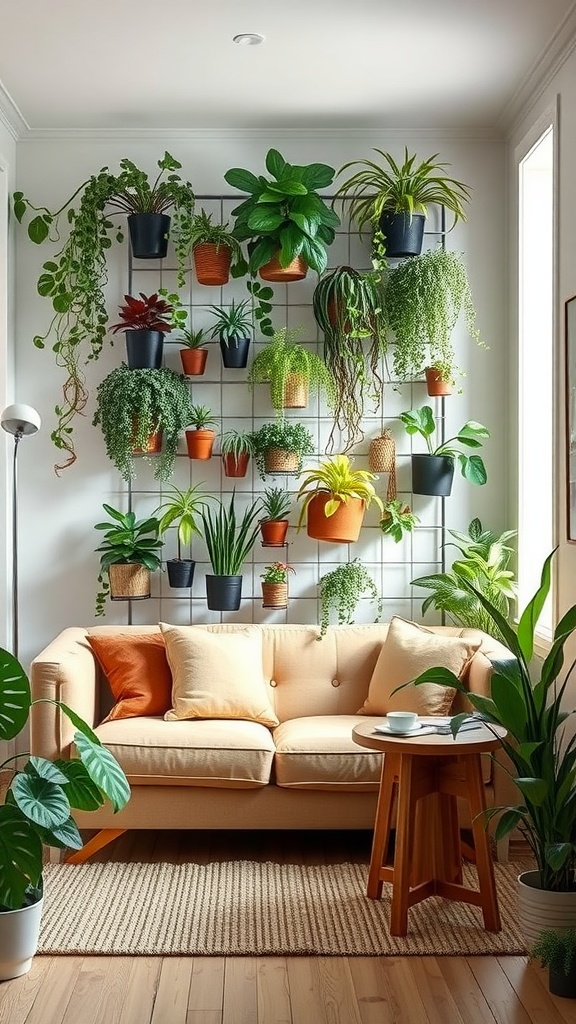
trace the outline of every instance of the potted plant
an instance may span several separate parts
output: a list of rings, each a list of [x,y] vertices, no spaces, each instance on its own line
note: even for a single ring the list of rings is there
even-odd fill
[[[210,307],[215,317],[215,321],[211,333],[212,338],[218,337],[220,345],[223,364],[225,368],[246,368],[252,331],[252,315],[247,299],[236,303],[233,298],[228,308],[215,306]]]
[[[233,188],[249,193],[249,197],[231,212],[235,218],[234,235],[240,241],[250,240],[248,266],[252,277],[259,272],[262,279],[274,281],[291,281],[303,279],[309,266],[320,274],[325,270],[327,263],[326,247],[333,242],[340,219],[318,194],[316,189],[329,187],[334,178],[335,170],[326,164],[290,165],[276,149],[270,149],[266,156],[265,165],[270,177],[257,176],[247,169],[233,168],[225,173],[224,178]]]
[[[305,408],[308,404],[310,392],[314,394],[323,393],[330,407],[334,404],[334,389],[332,377],[322,359],[312,349],[300,344],[296,339],[303,328],[281,328],[276,330],[272,338],[253,360],[247,379],[252,390],[256,383],[269,383],[271,403],[274,409],[281,413],[284,408]]]
[[[157,293],[147,297],[142,291],[139,299],[129,295],[124,296],[125,304],[120,306],[120,322],[111,327],[112,334],[121,331],[125,334],[128,365],[130,369],[153,368],[158,369],[162,366],[164,335],[171,332],[172,328],[170,321],[166,319],[172,311],[173,307]]]
[[[264,423],[253,435],[255,461],[262,480],[268,474],[272,475],[285,474],[295,475],[301,470],[304,457],[314,453],[314,444],[309,429],[302,424],[287,422],[283,420],[279,420],[273,423]]]
[[[261,507],[264,514],[260,521],[260,527],[262,538],[262,546],[269,547],[280,547],[285,545],[289,521],[287,517],[291,509],[292,501],[290,494],[285,489],[273,487],[274,488],[265,488],[261,498]]]
[[[73,746],[77,756],[55,763],[45,758],[19,754],[7,758],[2,765],[3,772],[8,776],[0,809],[0,947],[7,955],[0,974],[0,982],[29,972],[37,948],[42,911],[44,844],[58,848],[82,849],[83,841],[73,818],[74,810],[96,810],[109,799],[115,811],[121,810],[129,800],[130,788],[121,766],[84,720],[59,699],[50,698],[61,714],[67,717],[75,727]],[[0,648],[0,739],[5,742],[15,741],[28,727],[32,709],[39,701],[32,700],[29,681],[21,664],[6,650]]]
[[[266,608],[274,608],[279,609],[286,608],[288,604],[288,572],[294,573],[294,568],[283,562],[274,562],[264,567],[264,571],[260,575],[262,582],[262,606]]]
[[[465,204],[469,201],[471,193],[470,187],[446,174],[449,164],[437,161],[437,153],[418,163],[416,153],[410,156],[406,147],[403,163],[399,163],[389,154],[375,147],[374,151],[382,160],[382,164],[372,160],[357,160],[346,163],[339,170],[338,175],[353,167],[361,167],[338,188],[336,197],[349,201],[348,211],[350,218],[356,222],[361,233],[368,222],[383,235],[387,257],[400,257],[416,255],[421,251],[425,219],[430,204],[441,204],[453,217],[453,226],[457,221],[466,219]]]
[[[386,310],[390,327],[394,333],[395,343],[392,347],[394,375],[398,381],[405,381],[425,372],[429,395],[450,394],[460,371],[456,364],[451,338],[457,320],[462,312],[470,336],[480,345],[479,333],[475,325],[475,313],[465,266],[461,255],[438,248],[401,262],[388,273],[386,289]]]
[[[183,491],[174,486],[154,514],[161,516],[159,523],[159,532],[161,537],[172,527],[176,526],[177,542],[177,557],[166,561],[167,572],[170,586],[174,588],[188,588],[192,586],[195,567],[195,562],[191,559],[182,559],[182,549],[190,545],[193,534],[201,536],[201,532],[195,520],[206,503],[206,494],[200,489],[202,484],[196,484]]]
[[[187,376],[199,376],[204,374],[205,370],[208,352],[204,346],[208,341],[205,329],[201,328],[195,331],[187,328],[180,328],[180,340],[184,346],[180,351],[180,356],[184,374]]]
[[[103,541],[95,551],[101,552],[98,582],[101,588],[97,594],[95,612],[96,616],[104,615],[105,600],[109,595],[111,600],[142,600],[150,597],[150,572],[161,568],[160,550],[163,542],[159,539],[159,520],[153,516],[138,521],[133,511],[124,513],[103,502],[103,508],[113,521],[96,523],[95,530],[104,531]]]
[[[541,932],[530,953],[531,958],[539,960],[542,966],[548,968],[549,976],[549,990],[552,994],[567,998],[576,998],[576,926],[562,929],[546,929]]]
[[[296,498],[302,502],[298,524],[299,530],[306,518],[308,535],[314,539],[335,542],[355,542],[358,538],[365,512],[372,501],[384,512],[383,504],[371,482],[377,477],[368,470],[354,470],[347,455],[341,454],[323,462],[317,467],[301,472],[303,479]]]
[[[250,457],[254,452],[253,433],[233,430],[222,433],[220,440],[220,448],[225,476],[230,477],[240,478],[246,476]]]
[[[51,438],[65,461],[54,468],[58,471],[72,464],[76,458],[72,420],[85,409],[88,397],[82,363],[99,357],[106,335],[108,320],[105,291],[108,276],[107,254],[113,240],[123,241],[122,231],[109,217],[115,211],[158,214],[171,207],[173,211],[173,241],[177,252],[179,283],[183,284],[190,251],[188,240],[195,200],[190,182],[182,180],[178,174],[181,164],[167,152],[158,163],[160,174],[153,183],[128,159],[121,160],[119,174],[112,174],[107,166],[82,183],[57,211],[35,206],[20,192],[14,192],[14,214],[21,223],[29,210],[35,213],[28,225],[28,236],[35,244],[63,242],[56,254],[43,264],[37,287],[40,294],[50,299],[54,311],[47,331],[34,337],[35,347],[44,348],[49,342],[58,364],[64,371],[63,397],[56,407],[57,422]]]
[[[378,622],[382,611],[382,599],[379,597],[375,582],[358,558],[350,562],[341,564],[334,570],[321,577],[318,584],[319,588],[321,609],[320,635],[318,639],[322,639],[326,633],[332,611],[336,612],[338,625],[353,623],[353,616],[360,600],[365,593],[369,593],[372,603],[377,602],[377,613],[374,621]]]
[[[101,427],[107,454],[125,480],[130,481],[136,476],[134,455],[140,453],[148,457],[156,452],[154,460],[154,477],[159,480],[166,480],[171,476],[178,447],[179,435],[190,421],[191,407],[189,388],[184,377],[168,368],[131,370],[123,365],[114,369],[99,385],[97,391],[97,407],[92,423]]]
[[[383,396],[382,359],[386,352],[387,321],[383,302],[384,292],[379,272],[362,273],[346,266],[341,266],[323,276],[315,287],[313,295],[313,314],[324,336],[323,357],[334,386],[334,427],[328,447],[331,451],[333,432],[338,429],[340,437],[339,447],[346,451],[363,436],[361,428],[367,399],[377,408],[381,405]]]
[[[419,409],[401,413],[399,417],[409,435],[419,434],[425,439],[428,450],[427,454],[412,454],[412,491],[417,494],[450,496],[453,481],[455,460],[458,459],[462,476],[471,483],[481,485],[486,484],[487,474],[482,457],[478,454],[470,455],[460,450],[458,446],[477,449],[490,434],[486,427],[476,421],[467,421],[454,437],[450,438],[434,448],[431,438],[436,428],[434,415],[429,405]]]
[[[471,628],[475,628],[492,635],[502,642],[503,638],[491,615],[487,612],[475,593],[461,584],[464,578],[496,608],[506,621],[510,621],[512,607],[516,597],[517,588],[513,571],[508,567],[515,550],[507,543],[516,535],[516,531],[506,531],[500,534],[487,530],[483,530],[481,521],[476,517],[469,525],[467,535],[451,529],[447,532],[455,539],[454,545],[458,550],[458,556],[448,571],[422,576],[411,581],[412,585],[422,587],[431,592],[422,603],[422,615],[431,607],[444,612],[456,623]]]
[[[231,231],[228,224],[213,224],[212,215],[203,210],[193,216],[191,238],[192,252],[196,277],[199,284],[211,286],[218,286],[228,283],[232,261],[234,265],[232,269],[233,276],[237,276],[235,272],[238,267],[242,268],[245,262],[240,244]]]
[[[541,662],[533,660],[535,635],[540,612],[550,591],[553,552],[544,562],[539,588],[522,613],[516,628],[508,623],[497,607],[463,577],[462,586],[473,592],[499,631],[510,654],[509,659],[491,659],[493,667],[490,696],[469,692],[455,674],[442,667],[431,668],[413,681],[417,686],[426,681],[457,688],[486,722],[502,726],[506,733],[498,738],[508,760],[508,769],[518,790],[518,805],[491,808],[487,813],[487,824],[495,817],[499,818],[494,833],[496,842],[503,840],[517,827],[530,846],[537,868],[519,875],[520,920],[528,943],[534,942],[545,927],[576,926],[576,803],[574,791],[575,740],[565,740],[566,721],[572,713],[565,700],[571,672],[564,672],[564,648],[576,632],[576,604],[568,609],[555,627],[549,652]],[[470,715],[463,713],[452,718],[452,729],[455,734]]]
[[[213,417],[209,407],[201,405],[190,405],[188,424],[195,429],[187,429],[185,433],[188,455],[189,459],[206,460],[211,459],[215,436],[215,431],[209,428],[208,424],[216,424],[217,422]]]
[[[409,505],[399,499],[395,498],[387,501],[384,505],[382,517],[380,521],[380,527],[384,535],[391,536],[396,543],[399,543],[403,538],[405,534],[412,532],[414,528],[420,521],[419,517],[415,515]]]
[[[227,507],[220,502],[216,511],[210,508],[204,508],[201,513],[206,543],[213,574],[206,574],[206,591],[208,608],[212,610],[233,611],[240,607],[242,592],[242,566],[253,548],[258,535],[258,518],[260,511],[260,504],[258,500],[251,502],[245,509],[240,519],[236,515],[235,505],[235,492],[233,492]]]

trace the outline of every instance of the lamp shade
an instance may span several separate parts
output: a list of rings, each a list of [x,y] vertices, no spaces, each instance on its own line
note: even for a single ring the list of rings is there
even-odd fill
[[[0,417],[0,422],[3,429],[13,435],[20,434],[21,436],[34,434],[40,429],[41,423],[41,419],[39,413],[32,407],[26,404],[20,403],[16,403],[5,408]]]

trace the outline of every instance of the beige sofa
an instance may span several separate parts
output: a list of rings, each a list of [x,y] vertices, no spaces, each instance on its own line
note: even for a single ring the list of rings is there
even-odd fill
[[[166,721],[160,717],[102,722],[111,705],[111,695],[86,638],[87,633],[154,632],[158,627],[67,628],[32,662],[31,679],[34,697],[62,699],[94,727],[102,742],[113,751],[125,770],[132,787],[132,797],[123,811],[115,815],[109,805],[96,812],[74,814],[80,829],[361,829],[373,826],[382,754],[358,746],[350,736],[355,723],[368,720],[357,715],[367,695],[369,682],[389,626],[382,624],[331,627],[321,643],[314,625],[258,625],[262,633],[263,675],[280,725],[272,729],[253,721],[217,720]],[[31,741],[32,753],[50,758],[70,756],[74,729],[52,704],[39,704],[33,707]],[[480,639],[480,647],[470,662],[465,676],[469,690],[487,694],[491,672],[489,656],[507,656],[507,651],[492,638],[472,630],[435,627],[434,632]],[[510,802],[510,784],[504,771],[486,757],[485,774],[487,805]],[[247,628],[236,623],[205,626],[207,630],[228,633]],[[460,709],[459,697],[452,710]]]

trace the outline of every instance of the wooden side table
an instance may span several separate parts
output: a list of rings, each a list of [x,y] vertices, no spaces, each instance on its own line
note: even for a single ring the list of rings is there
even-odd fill
[[[408,927],[408,908],[431,896],[439,896],[481,907],[485,929],[498,932],[501,928],[492,860],[483,812],[486,806],[480,754],[498,749],[499,741],[488,728],[461,732],[457,738],[435,734],[406,737],[394,737],[375,732],[373,723],[366,722],[355,726],[352,733],[354,741],[363,746],[384,752],[367,891],[368,898],[380,898],[384,880],[393,884],[390,926],[391,935],[406,936]],[[457,796],[469,800],[479,891],[464,885],[462,879],[462,853],[457,810]],[[393,867],[386,864],[391,828],[393,801],[397,790],[396,838]]]

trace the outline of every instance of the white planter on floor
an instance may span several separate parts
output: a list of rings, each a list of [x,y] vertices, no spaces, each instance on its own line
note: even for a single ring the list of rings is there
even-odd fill
[[[519,920],[529,951],[542,930],[570,927],[576,927],[576,892],[558,892],[541,889],[539,885],[539,871],[534,870],[521,873],[518,877],[519,887]]]
[[[0,911],[0,981],[16,978],[26,973],[30,970],[33,958],[37,950],[39,935],[43,902],[42,897],[38,902],[32,905],[18,910],[8,911]]]

